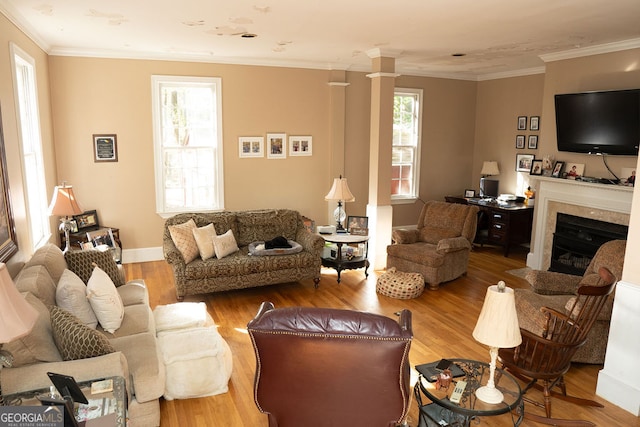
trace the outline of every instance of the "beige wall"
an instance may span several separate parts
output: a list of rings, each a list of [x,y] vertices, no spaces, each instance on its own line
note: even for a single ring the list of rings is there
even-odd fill
[[[32,253],[26,215],[26,204],[24,188],[22,177],[21,148],[19,144],[17,115],[13,79],[10,43],[14,43],[35,60],[36,78],[40,110],[39,111],[45,163],[45,177],[50,197],[56,182],[55,153],[53,142],[48,63],[48,55],[6,19],[4,15],[0,14],[0,105],[2,113],[2,124],[11,202],[15,224],[17,241],[19,250],[18,254],[12,257],[8,264],[27,259]],[[53,233],[57,233],[57,218],[52,218],[51,224]]]

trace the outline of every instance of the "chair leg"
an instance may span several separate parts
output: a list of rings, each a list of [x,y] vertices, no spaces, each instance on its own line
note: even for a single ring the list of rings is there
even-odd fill
[[[549,389],[549,381],[545,379],[544,384],[543,394],[544,396],[544,406],[547,418],[551,418],[551,393]]]

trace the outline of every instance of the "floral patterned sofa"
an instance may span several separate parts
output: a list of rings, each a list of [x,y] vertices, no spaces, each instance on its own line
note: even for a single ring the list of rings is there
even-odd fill
[[[316,285],[320,280],[321,252],[325,242],[321,236],[311,233],[305,228],[302,217],[297,211],[286,209],[268,209],[270,210],[227,211],[208,213],[186,213],[173,216],[165,221],[163,240],[163,250],[165,258],[173,269],[177,297],[180,302],[186,295],[190,295],[254,287],[279,283],[293,282],[305,279],[313,279]],[[192,242],[185,243],[172,237],[172,231],[179,227],[187,227],[191,219],[200,232],[212,223],[215,230],[215,239],[222,239],[224,234],[230,231],[239,249],[220,258],[216,255],[204,254],[203,250],[196,250],[197,256],[185,262],[185,247],[193,246]],[[250,255],[249,244],[257,242],[266,242],[281,236],[296,242],[302,246],[302,250],[296,253],[279,255],[263,256]],[[191,232],[187,231],[184,235],[187,241]]]

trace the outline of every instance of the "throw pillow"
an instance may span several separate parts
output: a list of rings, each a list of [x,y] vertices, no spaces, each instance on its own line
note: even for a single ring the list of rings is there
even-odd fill
[[[175,245],[182,255],[186,264],[194,260],[199,255],[198,247],[193,232],[197,227],[192,218],[186,222],[181,224],[169,226],[169,231],[172,239]]]
[[[215,250],[213,240],[217,235],[213,224],[208,224],[207,226],[196,228],[192,230],[200,255],[203,260],[205,260],[214,256],[215,256]]]
[[[218,236],[213,239],[215,250],[216,255],[218,259],[222,259],[222,258],[231,254],[239,250],[238,246],[232,231],[228,230],[227,232],[220,236]]]
[[[69,251],[64,255],[69,269],[75,273],[86,284],[93,272],[94,264],[107,273],[116,286],[120,286],[124,284],[124,279],[117,264],[109,251],[94,250],[85,250]]]
[[[74,360],[95,357],[114,352],[114,348],[105,336],[83,324],[80,320],[65,310],[54,305],[51,309],[51,320],[53,335],[55,341],[63,360]]]
[[[74,273],[66,268],[61,276],[56,289],[56,305],[74,315],[84,324],[93,329],[96,328],[98,321],[94,312],[87,298],[87,288],[83,281]]]
[[[98,267],[95,267],[93,272],[87,284],[87,296],[91,306],[100,324],[104,330],[110,333],[114,333],[121,325],[124,315],[124,308],[123,303],[117,290],[113,283],[107,274]]]

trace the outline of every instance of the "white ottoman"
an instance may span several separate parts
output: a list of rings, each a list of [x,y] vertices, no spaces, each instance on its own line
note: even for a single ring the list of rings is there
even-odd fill
[[[166,380],[164,398],[168,400],[209,396],[227,392],[232,369],[232,354],[228,345],[218,332],[213,320],[208,314],[204,303],[181,302],[154,308],[159,348],[166,368]]]

